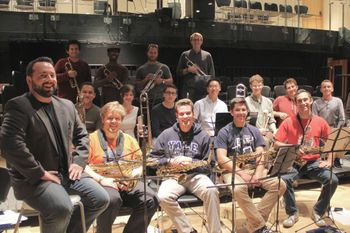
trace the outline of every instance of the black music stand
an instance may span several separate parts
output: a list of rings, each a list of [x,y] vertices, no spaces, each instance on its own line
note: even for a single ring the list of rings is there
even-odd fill
[[[331,190],[333,185],[332,181],[333,167],[334,153],[337,152],[342,152],[344,153],[350,150],[350,127],[342,127],[338,128],[333,128],[327,138],[321,138],[319,139],[324,141],[327,140],[322,150],[320,150],[320,153],[326,154],[330,154],[331,158],[330,174],[330,183],[329,187]],[[322,219],[329,218],[332,222],[337,228],[339,230],[333,219],[329,216],[331,208],[330,207],[330,202],[331,198],[329,198],[329,201],[327,209],[328,209],[328,216],[325,216],[320,219]],[[317,222],[313,221],[312,223],[305,226],[295,231],[296,232],[297,232]]]
[[[288,144],[286,145],[280,146],[277,152],[276,158],[274,159],[273,164],[269,170],[267,178],[279,177],[278,178],[278,182],[277,193],[278,191],[277,200],[277,206],[275,222],[273,224],[270,228],[271,230],[275,224],[275,231],[273,232],[281,232],[279,229],[279,204],[280,196],[279,192],[281,183],[282,175],[288,174],[291,171],[292,167],[297,155],[296,152],[296,145],[292,145]]]

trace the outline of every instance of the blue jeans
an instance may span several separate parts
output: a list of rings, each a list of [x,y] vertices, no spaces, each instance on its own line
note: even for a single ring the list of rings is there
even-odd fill
[[[285,182],[287,186],[287,190],[284,194],[285,207],[287,215],[293,215],[297,213],[297,209],[294,191],[294,189],[292,185],[294,181],[306,174],[308,178],[316,180],[322,184],[321,192],[317,201],[314,207],[316,213],[322,216],[326,211],[332,197],[337,187],[338,183],[338,179],[336,175],[332,174],[328,169],[319,167],[320,161],[309,161],[306,165],[302,167],[299,171],[295,168],[288,174],[282,176],[282,178]]]
[[[109,197],[106,191],[96,182],[91,178],[87,177],[83,177],[79,180],[72,182],[65,180],[62,181],[62,185],[46,181],[40,183],[34,194],[29,198],[25,198],[24,201],[33,208],[40,212],[42,220],[41,228],[43,233],[63,233],[67,232],[72,233],[78,233],[82,232],[80,217],[80,213],[77,207],[73,212],[73,207],[69,197],[69,194],[79,195],[84,206],[86,223],[86,229],[88,229],[96,217],[106,209],[109,203]]]

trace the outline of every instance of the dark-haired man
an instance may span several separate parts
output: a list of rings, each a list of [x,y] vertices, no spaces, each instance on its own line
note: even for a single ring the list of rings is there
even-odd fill
[[[193,110],[193,104],[191,100],[187,99],[182,99],[176,102],[175,106],[177,123],[162,132],[158,137],[154,148],[151,153],[151,156],[157,159],[160,165],[165,165],[172,169],[178,170],[185,166],[191,166],[189,173],[185,179],[180,181],[174,177],[164,180],[159,188],[158,195],[160,201],[160,205],[170,218],[174,224],[178,232],[185,233],[191,232],[196,232],[182,210],[177,201],[177,199],[187,191],[193,193],[203,201],[208,224],[209,232],[213,233],[217,233],[221,232],[220,215],[220,203],[218,190],[209,188],[213,183],[208,176],[210,169],[209,163],[211,163],[210,158],[214,154],[210,150],[210,138],[201,128],[199,124],[194,123]],[[194,167],[196,163],[198,166]]]
[[[83,172],[88,158],[88,134],[76,111],[72,102],[53,95],[57,88],[57,82],[52,60],[46,57],[40,57],[28,63],[26,79],[30,92],[11,100],[7,103],[0,136],[2,155],[9,165],[12,184],[16,198],[25,202],[40,213],[42,219],[41,232],[60,233],[64,232],[81,233],[81,223],[78,209],[74,210],[69,194],[79,194],[84,206],[87,230],[98,215],[103,212],[109,203],[109,197],[105,190],[96,182]]]
[[[102,87],[102,94],[101,92],[102,100],[102,105],[103,105],[109,102],[116,101],[121,102],[120,90],[122,86],[126,84],[128,79],[128,72],[127,68],[120,64],[118,64],[118,58],[121,50],[122,49],[118,46],[113,45],[107,48],[107,54],[109,58],[109,63],[101,67],[97,70],[95,78],[94,83],[95,88],[99,88]]]
[[[153,138],[157,138],[161,132],[170,127],[176,122],[175,107],[175,101],[177,97],[177,90],[176,86],[172,84],[167,84],[163,90],[163,102],[158,104],[153,107],[151,116],[152,136]]]
[[[80,88],[81,90],[82,99],[85,111],[85,123],[88,133],[92,133],[93,132],[101,127],[101,123],[100,108],[93,103],[93,101],[96,97],[96,93],[93,84],[90,82],[86,82],[82,84]]]
[[[197,101],[194,105],[194,116],[201,125],[202,129],[207,132],[210,137],[214,136],[215,132],[216,113],[224,112],[228,112],[227,105],[221,100],[218,97],[221,90],[221,85],[219,80],[215,79],[210,79],[207,83],[207,89],[208,95],[204,98]]]
[[[234,191],[235,200],[242,210],[247,219],[247,225],[249,232],[260,233],[269,233],[273,232],[267,228],[266,223],[272,210],[278,199],[278,195],[282,195],[286,188],[285,183],[282,181],[278,187],[279,182],[277,178],[262,179],[267,173],[266,168],[267,158],[264,152],[265,143],[263,138],[259,131],[259,129],[246,123],[247,116],[249,111],[248,106],[244,98],[239,97],[233,99],[230,104],[230,112],[233,117],[233,121],[220,130],[215,142],[216,153],[219,166],[224,169],[223,175],[225,183],[231,183],[232,175],[232,170],[235,169],[235,183],[244,184],[235,186]],[[248,191],[249,186],[254,186],[261,187],[267,191],[258,206],[254,205],[252,200],[249,196]],[[252,159],[239,166],[240,164],[236,162],[236,169],[228,156],[236,156],[236,159],[242,156],[247,156],[254,155]]]
[[[322,187],[320,195],[313,209],[311,217],[318,226],[325,226],[326,224],[322,217],[326,212],[338,184],[338,180],[336,176],[330,172],[329,168],[332,163],[332,156],[328,155],[328,159],[324,161],[320,160],[320,154],[307,153],[307,148],[316,148],[322,146],[327,139],[330,132],[330,128],[324,119],[316,115],[312,115],[312,106],[313,100],[310,93],[303,89],[299,89],[295,97],[298,111],[297,116],[292,116],[284,120],[280,126],[275,136],[276,141],[274,146],[277,148],[286,144],[300,145],[297,151],[300,160],[306,163],[295,167],[290,173],[282,177],[288,187],[284,195],[285,207],[288,217],[283,222],[283,226],[287,228],[292,227],[298,220],[298,213],[293,186],[293,182],[301,176],[306,175],[310,178],[322,183]]]
[[[136,84],[140,90],[144,89],[147,84],[154,78],[154,87],[150,89],[148,93],[149,99],[150,104],[154,105],[162,101],[162,94],[161,96],[162,91],[167,84],[172,84],[173,80],[172,75],[169,68],[166,64],[160,63],[158,60],[159,49],[157,44],[149,44],[147,50],[147,62],[138,68],[136,72]],[[156,73],[158,75],[155,77]]]
[[[75,40],[69,40],[66,47],[66,52],[68,55],[68,57],[59,59],[55,65],[55,70],[57,75],[58,91],[58,95],[59,97],[71,100],[74,103],[76,103],[77,95],[77,88],[72,86],[72,82],[74,85],[74,79],[76,80],[78,87],[84,82],[91,82],[91,71],[89,65],[79,57],[80,53],[81,45],[79,41]]]

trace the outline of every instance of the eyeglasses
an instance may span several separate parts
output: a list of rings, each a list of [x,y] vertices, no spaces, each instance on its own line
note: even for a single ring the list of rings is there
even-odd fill
[[[175,92],[167,92],[169,91],[165,92],[165,94],[170,95],[177,95],[177,93]]]

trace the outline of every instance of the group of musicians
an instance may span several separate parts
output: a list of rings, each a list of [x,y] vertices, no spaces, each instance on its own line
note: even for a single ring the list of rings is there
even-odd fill
[[[297,82],[291,77],[283,83],[287,93],[273,101],[262,95],[263,79],[259,74],[250,78],[251,95],[234,97],[228,106],[218,98],[221,88],[220,81],[214,78],[215,72],[211,54],[201,49],[203,38],[200,33],[193,33],[190,38],[192,49],[182,52],[177,69],[177,75],[185,81],[180,91],[182,98],[175,103],[178,93],[168,66],[157,61],[159,47],[151,43],[147,49],[147,62],[138,69],[136,75],[136,84],[140,89],[150,84],[149,103],[153,107],[151,118],[154,141],[149,156],[157,164],[153,168],[176,172],[164,176],[157,193],[148,187],[144,189],[142,180],[124,178],[141,176],[143,156],[135,135],[139,134],[136,119],[139,109],[131,104],[135,95],[134,87],[128,84],[128,70],[117,62],[120,51],[119,47],[108,47],[109,63],[99,68],[92,83],[89,65],[79,58],[80,46],[78,41],[69,41],[66,50],[68,57],[59,60],[56,64],[48,57],[39,57],[27,65],[26,76],[29,92],[7,102],[0,136],[2,155],[7,161],[16,198],[25,202],[40,212],[42,232],[60,233],[67,232],[82,232],[77,210],[73,207],[68,195],[79,194],[84,205],[87,230],[97,218],[97,233],[112,233],[112,225],[122,205],[132,207],[132,212],[123,232],[143,232],[159,206],[167,213],[179,233],[197,232],[176,200],[186,192],[193,193],[203,201],[209,232],[221,232],[219,191],[214,186],[211,176],[215,162],[220,168],[224,183],[231,183],[233,173],[235,183],[244,184],[234,186],[234,197],[247,219],[248,232],[274,232],[266,226],[270,213],[279,198],[283,196],[287,217],[283,222],[284,228],[292,227],[298,220],[298,211],[292,183],[303,174],[322,183],[323,188],[310,216],[317,226],[326,226],[324,218],[338,184],[338,179],[329,169],[333,162],[330,154],[324,161],[320,157],[320,153],[308,152],[306,148],[323,146],[332,128],[343,126],[345,122],[344,108],[340,99],[333,96],[333,85],[328,79],[321,83],[322,98],[315,101],[310,93],[302,89],[298,90]],[[295,144],[298,159],[304,162],[298,164],[280,180],[276,177],[266,177],[269,164],[269,153],[273,148],[277,150],[286,144]],[[221,112],[229,112],[234,119],[215,135],[215,115]],[[254,205],[247,191],[252,187],[261,187],[267,191],[258,205]],[[102,88],[103,107],[99,109],[92,101],[96,96],[95,88]],[[111,178],[105,174],[118,171],[108,171],[110,164],[118,164],[121,179]],[[82,121],[73,104],[81,100],[87,117]],[[201,99],[197,92],[197,84],[205,82],[208,95]],[[249,112],[257,112],[256,126],[248,124]],[[279,120],[276,125],[275,116]]]

